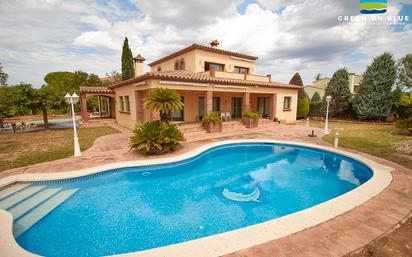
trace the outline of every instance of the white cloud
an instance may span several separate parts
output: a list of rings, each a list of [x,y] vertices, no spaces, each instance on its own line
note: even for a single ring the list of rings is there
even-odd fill
[[[74,44],[75,46],[86,47],[99,48],[103,48],[115,51],[117,51],[119,47],[120,42],[116,42],[107,31],[88,31],[90,32],[85,32],[83,33],[74,40]]]
[[[111,23],[105,19],[94,15],[92,16],[81,17],[81,21],[86,24],[92,26],[96,29],[101,30],[109,30],[111,26]]]

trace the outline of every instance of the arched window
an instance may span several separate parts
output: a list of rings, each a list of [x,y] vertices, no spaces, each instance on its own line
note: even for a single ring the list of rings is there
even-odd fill
[[[161,71],[161,66],[158,66],[157,71]]]
[[[179,70],[179,60],[176,60],[174,65],[174,69],[177,70]]]
[[[180,70],[184,70],[185,68],[185,62],[184,58],[181,58],[180,61]]]

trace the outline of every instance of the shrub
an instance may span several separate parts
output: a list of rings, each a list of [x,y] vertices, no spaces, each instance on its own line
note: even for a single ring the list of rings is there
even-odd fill
[[[321,110],[321,102],[312,102],[310,105],[310,109],[309,116],[312,117],[321,117],[322,115],[320,108]]]
[[[412,116],[412,100],[409,96],[405,95],[402,98],[402,99],[398,105],[394,107],[394,111],[398,114],[401,119],[407,118]]]
[[[404,131],[407,131],[412,134],[412,115],[411,117],[397,120],[396,125],[396,127]]]
[[[202,124],[203,126],[209,123],[219,123],[223,122],[221,121],[219,113],[215,112],[210,112],[210,113],[204,116],[203,116],[202,120]]]
[[[305,96],[306,97],[300,98],[298,99],[297,112],[297,118],[306,118],[308,116],[309,112],[310,103],[309,102],[309,98]]]
[[[149,121],[137,125],[130,140],[129,145],[130,149],[133,149],[142,152],[146,154],[159,154],[175,150],[180,144],[179,142],[184,140],[183,133],[179,130],[175,124],[170,124],[165,122],[157,121]]]
[[[311,101],[313,103],[317,103],[322,101],[321,97],[320,96],[319,92],[316,91],[313,95]]]
[[[256,120],[260,120],[258,119],[262,118],[261,114],[258,113],[253,111],[248,111],[243,114],[243,118],[253,119]]]

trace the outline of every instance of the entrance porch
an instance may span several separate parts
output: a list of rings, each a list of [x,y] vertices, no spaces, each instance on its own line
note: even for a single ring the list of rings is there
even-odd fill
[[[247,111],[254,111],[260,113],[263,118],[272,120],[276,115],[276,103],[277,99],[276,94],[264,94],[244,92],[232,92],[210,91],[199,91],[177,90],[181,96],[184,107],[182,111],[172,113],[171,117],[173,121],[193,122],[200,121],[204,115],[211,112],[226,113],[230,113],[231,118],[232,120],[241,119],[243,114]]]
[[[82,118],[83,122],[87,122],[91,120],[110,119],[115,119],[115,93],[110,89],[102,87],[80,87],[80,97],[81,101],[80,103]]]

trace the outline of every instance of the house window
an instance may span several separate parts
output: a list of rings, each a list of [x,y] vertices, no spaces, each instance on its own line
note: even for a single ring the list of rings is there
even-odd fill
[[[130,105],[129,96],[124,96],[124,100],[125,110],[126,112],[130,112]]]
[[[286,110],[290,110],[291,108],[291,103],[292,97],[284,97],[284,104],[283,109]]]
[[[123,113],[124,109],[124,100],[123,96],[119,96],[120,107],[120,111],[122,111]]]
[[[208,71],[214,69],[212,70],[219,71],[224,71],[224,65],[222,64],[215,63],[205,62],[205,71]]]
[[[212,110],[215,112],[220,112],[220,97],[213,97],[212,102]]]
[[[176,60],[174,66],[174,70],[179,70],[179,60]]]
[[[180,61],[180,69],[183,70],[185,69],[185,62],[184,58],[181,58]]]
[[[354,85],[354,93],[357,93],[359,89],[359,85]]]
[[[234,73],[244,74],[248,74],[249,73],[249,69],[244,67],[235,66],[234,69]]]

